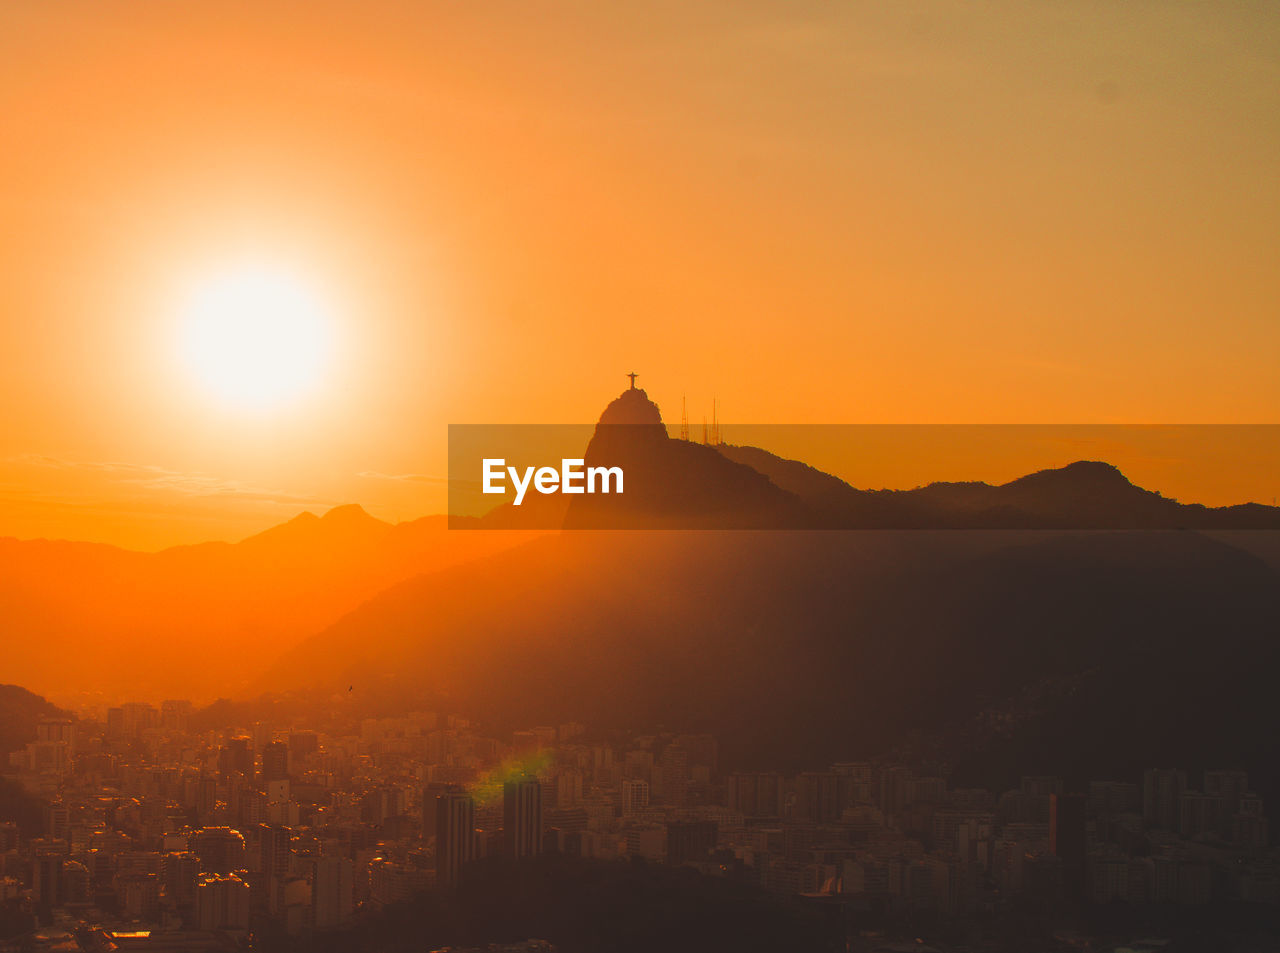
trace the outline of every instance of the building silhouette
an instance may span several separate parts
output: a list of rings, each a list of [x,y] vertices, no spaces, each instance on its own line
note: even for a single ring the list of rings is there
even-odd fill
[[[627,817],[649,808],[651,795],[649,782],[638,778],[633,779],[622,779],[621,784],[621,800],[622,814]]]
[[[1144,772],[1143,785],[1143,817],[1145,822],[1154,827],[1165,830],[1177,830],[1180,818],[1180,804],[1182,796],[1188,785],[1185,771],[1174,769],[1149,769]]]
[[[1083,899],[1086,888],[1087,847],[1086,840],[1086,814],[1087,798],[1083,795],[1053,793],[1049,795],[1049,841],[1050,851],[1061,860],[1062,883],[1065,894],[1072,899]]]
[[[536,778],[526,777],[504,783],[504,842],[507,855],[518,858],[536,855],[541,852],[543,830],[541,786]]]
[[[245,868],[245,841],[240,832],[228,827],[207,827],[195,832],[190,839],[190,849],[199,858],[201,871],[205,873],[227,873]]]
[[[449,791],[437,795],[435,799],[436,839],[436,862],[437,884],[451,886],[457,883],[460,867],[476,858],[476,843],[473,798],[462,791]]]
[[[271,876],[281,876],[287,872],[290,860],[292,831],[286,826],[263,824],[259,826],[260,863],[259,870]]]
[[[718,831],[717,823],[710,821],[679,821],[666,824],[667,854],[667,862],[672,865],[680,865],[685,863],[706,861],[711,851],[716,847]]]
[[[248,928],[250,909],[250,888],[248,883],[235,874],[201,874],[196,887],[196,923],[199,930],[206,931],[231,930],[244,930]]]
[[[264,747],[262,753],[262,763],[261,780],[264,785],[279,781],[287,780],[289,776],[288,764],[289,754],[289,748],[287,743],[282,741],[272,741]]]
[[[354,909],[354,865],[350,859],[339,856],[319,856],[311,860],[311,900],[312,922],[316,929],[326,929],[338,926],[350,920]]]

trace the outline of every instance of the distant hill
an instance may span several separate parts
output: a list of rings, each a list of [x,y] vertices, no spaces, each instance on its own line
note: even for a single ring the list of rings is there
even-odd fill
[[[208,543],[143,554],[98,544],[61,541],[0,539],[0,631],[5,632],[5,676],[64,700],[78,693],[102,692],[135,698],[206,697],[230,694],[289,647],[397,581],[494,552],[529,538],[521,533],[450,533],[442,516],[393,525],[376,519],[357,506],[342,506],[319,516],[308,513],[237,543]]]
[[[975,776],[993,777],[1040,758],[1045,770],[1118,772],[1146,764],[1241,765],[1280,788],[1280,751],[1267,729],[1280,718],[1280,697],[1268,683],[1280,653],[1280,549],[1260,527],[1279,525],[1274,507],[1207,508],[1179,503],[1134,485],[1106,463],[1084,461],[1003,484],[939,483],[911,491],[864,491],[804,464],[749,447],[707,446],[668,438],[656,406],[637,388],[608,405],[584,454],[590,464],[625,464],[629,487],[623,497],[554,498],[547,513],[503,507],[469,525],[563,525],[593,532],[448,532],[444,517],[389,526],[354,506],[304,515],[236,544],[214,543],[143,554],[88,544],[0,540],[0,626],[6,634],[6,676],[63,699],[75,692],[105,691],[141,699],[281,696],[296,709],[393,712],[442,706],[506,728],[581,719],[599,727],[707,729],[721,736],[727,765],[797,768],[902,749],[941,753]],[[1019,710],[1016,731],[996,739],[974,728],[987,712],[1003,715]]]
[[[830,475],[755,447],[718,446],[727,458],[751,467],[800,500],[810,512],[810,524],[824,528],[973,529],[1280,529],[1280,508],[1255,504],[1212,508],[1197,504],[1184,504],[1132,484],[1114,465],[1097,461],[1079,461],[1060,468],[1042,470],[995,487],[981,482],[935,483],[914,490],[859,490]]]
[[[0,758],[13,751],[22,750],[29,743],[36,740],[37,726],[42,719],[71,717],[67,713],[42,697],[16,685],[0,684]]]
[[[749,532],[567,532],[397,586],[292,651],[257,683],[256,689],[332,692],[385,705],[447,704],[499,725],[516,726],[579,719],[596,726],[666,726],[717,732],[729,765],[796,768],[885,752],[918,736],[944,732],[1046,680],[1070,679],[1090,704],[1074,713],[1076,731],[1060,731],[1042,759],[1085,771],[1160,763],[1241,764],[1273,776],[1278,746],[1269,728],[1280,716],[1280,700],[1269,685],[1280,650],[1280,577],[1257,557],[1194,532]]]

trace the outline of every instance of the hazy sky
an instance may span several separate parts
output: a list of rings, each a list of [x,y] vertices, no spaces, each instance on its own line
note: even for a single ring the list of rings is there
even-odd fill
[[[1280,7],[1270,2],[703,2],[115,2],[0,4],[0,535],[106,539],[139,546],[244,535],[307,508],[355,499],[388,519],[440,511],[447,423],[591,421],[632,370],[671,418],[686,394],[696,420],[717,396],[730,422],[1276,422],[1280,388]],[[186,380],[172,341],[184,290],[243,260],[302,274],[336,317],[338,356],[309,400],[252,416],[221,406]]]

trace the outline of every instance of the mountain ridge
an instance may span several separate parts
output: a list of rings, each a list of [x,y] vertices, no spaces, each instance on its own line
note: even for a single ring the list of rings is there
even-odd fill
[[[339,508],[324,515],[304,514],[240,541],[177,546],[154,552],[140,552],[98,543],[0,538],[0,626],[8,635],[5,677],[62,700],[103,692],[112,698],[158,699],[174,696],[171,671],[189,672],[183,691],[198,699],[231,692],[282,650],[320,629],[395,582],[517,544],[525,534],[450,533],[444,516],[387,524],[360,510]],[[194,644],[212,645],[193,666]]]
[[[264,689],[257,676],[301,645],[405,582],[499,555],[540,534],[447,531],[457,520],[439,516],[393,524],[377,519],[355,503],[306,513],[237,542],[212,542],[143,553],[95,543],[0,538],[0,626],[10,633],[7,677],[60,698],[96,691],[153,699],[172,696],[171,671],[191,671],[191,683],[182,690],[198,699]],[[738,545],[767,549],[790,533],[819,529],[1021,531],[1032,541],[1045,531],[1198,529],[1226,533],[1280,526],[1280,509],[1253,504],[1215,509],[1171,500],[1133,484],[1116,467],[1101,461],[1082,461],[1025,475],[1004,484],[936,482],[914,490],[860,490],[828,473],[759,448],[700,444],[669,438],[658,407],[639,388],[625,392],[607,406],[585,452],[593,464],[621,460],[663,478],[655,483],[629,483],[621,525],[632,529],[779,530],[785,536],[741,537]],[[576,497],[571,505],[550,508],[557,526],[610,530],[618,525],[617,499]],[[466,525],[521,529],[520,514],[508,505]],[[1229,544],[1280,565],[1277,546],[1246,534]],[[573,575],[600,563],[626,575],[629,567],[594,553],[585,566],[561,560],[564,572]],[[529,573],[527,552],[499,571],[509,576]],[[198,666],[190,666],[195,643],[210,646]],[[452,617],[464,631],[470,617],[455,606]],[[564,581],[536,573],[550,593]],[[635,591],[637,601],[667,598],[660,593]],[[676,532],[667,543],[688,543],[692,535]],[[543,595],[528,595],[551,612]],[[732,559],[720,550],[707,558]]]
[[[1266,546],[1241,546],[1197,530],[1280,524],[1280,509],[1203,508],[1134,485],[1115,465],[1088,459],[1030,473],[1004,484],[936,482],[913,490],[862,490],[804,463],[757,448],[697,444],[669,438],[656,405],[635,388],[606,407],[584,453],[588,465],[623,465],[629,482],[625,497],[573,498],[562,515],[566,532],[395,585],[299,645],[256,681],[250,691],[324,699],[349,711],[442,706],[504,728],[582,720],[598,728],[708,730],[720,737],[726,764],[747,768],[794,769],[881,755],[948,730],[1040,682],[1067,679],[1095,707],[1074,713],[1081,730],[1054,733],[1062,747],[1046,756],[1084,777],[1136,771],[1177,754],[1183,763],[1244,762],[1265,787],[1280,789],[1276,742],[1238,727],[1280,719],[1280,702],[1265,682],[1280,657],[1280,644],[1263,636],[1280,628],[1280,578]],[[952,750],[968,759],[969,776],[1007,769],[998,752]],[[1204,719],[1190,736],[1173,731],[1187,705]],[[1129,719],[1120,725],[1107,722],[1108,699],[1121,696]],[[475,523],[514,519],[508,504]]]
[[[723,445],[716,448],[727,457],[753,467],[810,507],[810,525],[791,528],[885,529],[1280,529],[1280,508],[1253,503],[1216,507],[1180,502],[1134,484],[1117,466],[1104,461],[1082,460],[1029,473],[999,485],[979,481],[938,481],[913,489],[862,490],[800,461],[785,459],[760,448]]]
[[[42,697],[21,686],[12,684],[0,684],[0,758],[13,751],[22,750],[27,743],[37,740],[37,723],[44,718],[71,718],[70,714]]]
[[[631,532],[563,533],[393,587],[300,645],[251,686],[257,692],[330,696],[351,708],[442,705],[507,728],[576,718],[601,728],[663,725],[719,734],[728,763],[750,768],[805,767],[884,753],[918,733],[941,732],[1041,679],[1071,675],[1099,700],[1123,692],[1126,707],[1189,705],[1205,720],[1184,756],[1190,763],[1254,760],[1249,769],[1270,776],[1275,745],[1239,728],[1241,717],[1263,726],[1280,708],[1264,685],[1280,647],[1260,635],[1280,627],[1280,576],[1259,558],[1200,533],[1171,531],[773,532]],[[1083,771],[1162,762],[1176,747],[1172,718],[1106,724],[1104,704],[1072,745],[1053,756]]]
[[[1031,472],[999,485],[978,481],[937,481],[912,489],[862,489],[799,460],[785,458],[760,447],[698,442],[670,437],[657,404],[634,385],[606,405],[582,454],[588,467],[618,467],[625,473],[626,491],[621,494],[586,494],[529,499],[520,507],[504,502],[474,521],[459,521],[457,526],[589,529],[1174,529],[1280,529],[1280,507],[1250,504],[1221,507],[1185,504],[1134,484],[1117,466],[1102,460],[1079,460]]]

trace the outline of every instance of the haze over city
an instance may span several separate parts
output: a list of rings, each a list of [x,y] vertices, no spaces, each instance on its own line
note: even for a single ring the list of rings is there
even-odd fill
[[[1280,284],[1280,9],[1269,3],[721,0],[99,2],[0,4],[0,953],[702,953],[1255,952],[1279,947],[1280,661]],[[608,479],[607,492],[562,493],[575,474]],[[487,460],[522,490],[487,495]]]

